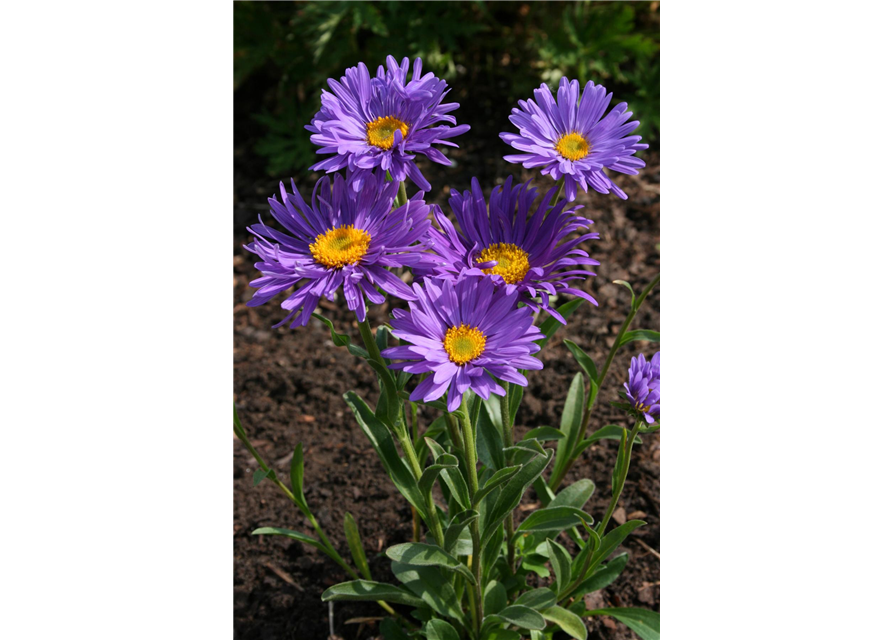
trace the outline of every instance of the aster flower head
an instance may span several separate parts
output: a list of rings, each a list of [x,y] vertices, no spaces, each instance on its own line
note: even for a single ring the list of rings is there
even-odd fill
[[[365,64],[347,69],[340,82],[330,78],[328,83],[334,94],[323,89],[321,98],[322,106],[306,129],[312,132],[311,141],[321,147],[318,154],[336,154],[312,166],[310,170],[324,170],[330,173],[346,167],[352,172],[352,187],[358,190],[371,174],[382,175],[388,171],[397,182],[410,178],[423,192],[432,188],[415,164],[416,155],[420,154],[439,164],[450,165],[450,160],[432,145],[459,146],[446,140],[469,131],[469,125],[449,126],[457,124],[455,118],[446,114],[460,107],[458,103],[442,103],[448,91],[446,82],[429,73],[422,75],[422,62],[419,57],[414,62],[410,81],[405,81],[409,70],[409,59],[405,57],[399,66],[393,56],[387,56],[387,68],[380,65],[376,76],[372,78]]]
[[[284,184],[280,183],[281,202],[274,197],[269,199],[272,215],[287,232],[280,232],[260,222],[248,228],[256,239],[245,248],[261,257],[255,266],[263,275],[249,284],[258,289],[247,306],[260,306],[278,294],[304,281],[281,305],[289,313],[277,327],[293,320],[291,327],[306,325],[320,298],[324,296],[331,301],[340,288],[349,307],[361,322],[366,318],[366,300],[375,304],[383,303],[386,297],[376,289],[406,300],[414,299],[415,295],[410,287],[388,269],[424,265],[430,258],[425,252],[430,223],[427,219],[430,208],[419,193],[398,209],[390,210],[400,184],[369,179],[360,193],[351,190],[340,174],[335,176],[333,185],[327,176],[317,182],[309,203],[305,202],[291,181],[292,193],[287,192]]]
[[[644,355],[640,354],[632,359],[629,371],[629,380],[624,386],[631,410],[637,414],[642,416],[648,424],[653,424],[660,415],[660,352],[657,352],[648,363]]]
[[[543,309],[565,324],[564,318],[549,306],[549,296],[561,293],[581,297],[596,305],[596,301],[587,293],[571,286],[573,281],[596,275],[580,267],[600,264],[579,247],[582,242],[599,237],[598,233],[587,233],[566,241],[570,234],[591,225],[591,220],[575,215],[582,205],[566,208],[568,202],[562,199],[554,206],[548,206],[558,187],[549,191],[534,209],[533,204],[538,191],[529,182],[513,186],[511,176],[490,192],[489,207],[477,178],[472,178],[472,191],[461,193],[453,189],[449,203],[459,223],[458,230],[435,204],[433,211],[440,230],[432,226],[430,233],[432,248],[442,262],[427,275],[452,278],[465,271],[474,275],[489,275],[497,285],[517,289],[521,302],[535,309]]]
[[[381,353],[384,357],[406,361],[391,364],[390,368],[415,373],[431,373],[415,389],[409,398],[414,401],[433,401],[447,393],[448,411],[454,411],[460,406],[462,395],[468,388],[486,400],[492,392],[503,397],[506,391],[495,379],[526,386],[528,381],[518,370],[542,369],[542,363],[531,355],[540,349],[534,342],[544,337],[533,323],[533,314],[529,308],[518,306],[518,291],[496,286],[490,279],[478,276],[462,275],[454,282],[450,280],[426,279],[423,286],[413,283],[417,299],[409,303],[409,311],[395,310],[392,323],[393,335],[410,344],[387,349]]]
[[[526,168],[542,167],[541,173],[557,180],[564,177],[565,196],[570,201],[575,200],[578,186],[585,192],[591,187],[600,193],[613,193],[623,199],[628,197],[606,174],[605,169],[627,174],[638,174],[638,169],[645,166],[644,160],[633,156],[637,151],[646,149],[649,145],[640,143],[641,136],[630,135],[639,125],[639,121],[625,122],[633,115],[622,102],[605,115],[613,94],[607,93],[604,87],[588,81],[580,98],[579,82],[563,77],[560,82],[556,101],[547,85],[543,84],[534,91],[535,99],[519,101],[520,109],[513,108],[509,121],[518,127],[520,134],[500,133],[502,140],[523,153],[504,156],[505,161],[522,164]]]

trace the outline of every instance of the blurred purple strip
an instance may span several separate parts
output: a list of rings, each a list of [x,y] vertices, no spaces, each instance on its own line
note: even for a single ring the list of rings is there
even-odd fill
[[[774,352],[661,352],[660,386],[661,416],[670,418],[693,417],[745,417],[749,416],[812,417],[860,416],[865,417],[893,418],[893,354],[857,352]]]

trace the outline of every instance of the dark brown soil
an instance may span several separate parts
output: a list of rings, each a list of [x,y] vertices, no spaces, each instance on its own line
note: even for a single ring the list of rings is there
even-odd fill
[[[348,510],[357,521],[375,580],[394,582],[383,551],[389,546],[412,539],[410,507],[388,481],[378,458],[348,411],[341,395],[352,388],[369,402],[374,401],[376,384],[370,367],[331,344],[328,330],[315,320],[303,330],[270,329],[285,314],[276,303],[252,310],[244,305],[253,293],[247,283],[255,277],[252,256],[240,246],[247,241],[244,224],[266,210],[266,198],[275,192],[276,182],[256,174],[250,179],[236,168],[234,278],[234,397],[249,438],[283,478],[287,478],[291,454],[298,441],[304,443],[306,497],[325,531],[345,558],[351,558],[343,534],[343,516]],[[333,562],[316,550],[284,538],[249,535],[258,526],[278,526],[313,533],[300,512],[268,480],[252,488],[251,476],[258,464],[234,438],[234,627],[238,640],[324,639],[329,635],[328,606],[319,599],[324,588],[349,578]],[[560,329],[542,355],[544,370],[533,374],[518,417],[521,431],[540,425],[557,426],[567,389],[578,367],[560,339],[573,339],[601,365],[629,308],[629,292],[611,281],[627,280],[639,291],[659,270],[659,155],[653,151],[645,156],[649,166],[639,177],[619,176],[618,182],[630,196],[628,201],[597,194],[582,194],[580,201],[602,239],[587,245],[592,255],[601,261],[597,276],[582,286],[598,299],[600,307],[581,306],[566,329]],[[660,490],[660,434],[652,434],[637,448],[621,506],[627,517],[634,514],[649,523],[631,535],[621,549],[631,555],[626,570],[616,582],[586,602],[590,607],[631,606],[659,610]],[[586,451],[565,479],[565,485],[586,476],[596,482],[596,494],[586,507],[598,520],[610,498],[610,479],[617,443],[603,441]],[[594,412],[589,432],[606,424],[629,424],[629,419],[609,405],[622,385],[630,359],[641,347],[649,357],[657,348],[653,344],[634,343],[621,348]],[[376,637],[377,623],[347,623],[349,619],[380,616],[383,612],[375,603],[335,603],[334,632],[346,640]],[[435,186],[429,199],[446,208],[446,185],[469,189],[470,167],[426,174]],[[510,170],[516,177],[531,178],[544,190],[546,179],[517,166],[489,163],[478,172],[485,190]],[[592,638],[621,639],[637,637],[614,619],[599,617],[588,622]],[[659,329],[659,288],[643,305],[632,327]],[[359,343],[354,316],[344,308],[327,303],[322,312]],[[468,153],[498,159],[503,149],[482,149],[470,144]],[[385,320],[388,310],[379,306],[370,312],[373,326]],[[307,173],[298,184],[301,189],[312,186],[314,176]],[[521,505],[535,503],[532,491]]]

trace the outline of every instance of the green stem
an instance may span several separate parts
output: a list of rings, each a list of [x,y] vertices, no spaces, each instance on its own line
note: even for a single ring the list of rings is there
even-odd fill
[[[551,200],[549,206],[551,207],[555,206],[562,196],[564,192],[564,187],[565,177],[566,176],[562,175],[557,184],[558,188]]]
[[[620,345],[621,340],[645,299],[661,279],[659,273],[646,287],[631,306],[631,309],[623,323],[606,359],[605,363],[595,383],[596,387],[587,411],[581,417],[581,424],[576,441],[571,451],[575,450],[584,439],[588,430],[592,412],[597,400],[598,395]],[[576,457],[568,459],[561,469],[556,470],[550,479],[549,486],[553,491],[557,490],[576,458]]]
[[[471,522],[471,530],[473,547],[472,552],[472,572],[476,582],[473,586],[470,600],[473,617],[475,634],[479,633],[481,628],[483,613],[482,595],[481,538],[478,518]],[[478,491],[478,483],[476,454],[474,433],[466,400],[463,395],[460,407],[462,428],[465,443],[464,452],[465,463],[468,476],[470,493],[473,497]]]
[[[415,449],[409,436],[408,431],[404,425],[397,425],[398,439],[404,452],[416,481],[421,478],[422,472]],[[428,495],[424,496],[430,522],[429,523],[438,545],[444,547],[444,536],[438,513],[433,499],[429,491]]]
[[[617,505],[625,483],[631,462],[632,451],[636,437],[642,423],[637,421],[628,439],[626,449],[622,452],[624,456],[621,472],[620,479],[615,491],[612,492],[612,499],[604,518],[600,523],[597,532],[600,537],[603,536],[608,523]]]
[[[513,427],[509,397],[511,388],[509,383],[504,383],[503,386],[506,390],[506,394],[500,398],[503,434],[503,442],[505,449],[514,446]],[[513,575],[515,571],[515,552],[514,545],[511,541],[514,533],[513,511],[504,519],[504,524],[507,534],[508,545],[507,562],[510,571]],[[510,466],[511,462],[512,453],[508,451],[506,461],[506,466]]]
[[[385,367],[387,366],[381,354],[374,337],[368,319],[358,323],[362,339],[371,358]]]
[[[405,183],[405,181],[401,181],[398,192],[396,202],[396,207],[403,206],[408,201]]]
[[[274,471],[267,476],[306,516],[326,550],[326,554],[334,561],[354,580],[361,578],[344,560],[331,543],[314,516],[296,497],[291,490],[280,481]],[[271,469],[247,438],[247,434],[235,430],[237,436],[266,473]],[[383,601],[376,601],[389,614],[397,616],[407,624],[409,623],[387,603]]]

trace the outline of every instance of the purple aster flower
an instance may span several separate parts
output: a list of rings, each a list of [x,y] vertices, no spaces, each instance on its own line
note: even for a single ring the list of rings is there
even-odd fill
[[[262,221],[248,228],[256,238],[245,248],[261,257],[255,265],[263,275],[249,284],[258,289],[247,306],[258,306],[302,281],[306,281],[280,305],[290,313],[276,327],[294,319],[291,328],[306,325],[320,298],[334,299],[335,292],[341,288],[348,307],[355,312],[360,322],[366,318],[366,299],[375,304],[382,304],[386,299],[375,287],[405,300],[416,299],[412,289],[388,269],[426,264],[431,256],[423,252],[430,223],[427,218],[430,208],[419,193],[398,209],[391,210],[400,183],[368,180],[360,193],[351,190],[339,173],[331,186],[328,176],[317,181],[309,204],[305,203],[292,181],[292,193],[287,193],[285,185],[280,183],[282,202],[270,197],[271,214],[288,233],[283,233],[269,227]]]
[[[472,193],[453,190],[449,203],[459,222],[458,230],[435,204],[434,216],[441,230],[431,227],[432,248],[442,260],[441,264],[431,270],[430,275],[452,277],[464,271],[477,275],[488,274],[497,284],[519,290],[519,301],[535,309],[543,309],[565,324],[564,318],[549,306],[549,296],[562,293],[583,298],[596,305],[596,301],[587,293],[568,284],[596,274],[579,267],[600,264],[578,246],[584,241],[599,238],[598,233],[588,233],[566,241],[569,235],[590,225],[592,221],[574,214],[582,205],[565,209],[567,202],[563,199],[554,206],[548,206],[558,187],[549,191],[530,215],[538,190],[528,182],[514,186],[510,175],[503,184],[491,190],[488,205],[477,179],[472,178]]]
[[[387,56],[387,69],[379,65],[377,76],[372,78],[364,63],[346,70],[340,83],[330,78],[328,82],[334,94],[322,90],[322,108],[305,128],[313,133],[310,140],[321,147],[319,154],[337,154],[312,166],[310,170],[338,171],[346,166],[352,173],[352,185],[358,191],[371,173],[384,174],[387,170],[397,182],[410,178],[423,192],[432,188],[415,164],[415,154],[422,154],[434,162],[446,165],[451,164],[444,154],[431,145],[458,146],[446,140],[469,131],[469,125],[451,126],[437,123],[446,122],[456,125],[455,117],[446,114],[458,108],[458,103],[442,103],[448,91],[446,82],[429,73],[422,76],[422,62],[420,58],[415,59],[410,82],[406,82],[410,59],[404,58],[399,67],[394,57]]]
[[[409,303],[409,311],[394,309],[393,335],[411,344],[386,349],[381,354],[387,358],[406,360],[389,366],[412,373],[432,373],[417,386],[409,398],[414,401],[433,401],[448,391],[447,405],[449,411],[455,411],[460,405],[462,395],[468,388],[486,400],[492,392],[503,397],[506,391],[494,378],[523,386],[527,386],[527,380],[518,370],[542,369],[542,363],[530,355],[540,350],[534,341],[544,337],[534,324],[531,309],[518,306],[518,292],[495,286],[491,279],[465,275],[455,281],[427,279],[423,286],[412,284],[418,299]]]
[[[522,163],[525,168],[543,167],[541,172],[557,180],[565,176],[565,196],[570,201],[576,200],[577,184],[586,192],[589,186],[601,193],[612,192],[624,200],[628,197],[605,173],[605,168],[627,174],[635,174],[646,164],[639,158],[633,157],[637,151],[646,149],[649,145],[639,143],[641,136],[629,135],[638,127],[639,121],[626,122],[633,114],[626,110],[627,103],[620,103],[603,118],[612,98],[601,85],[596,86],[592,81],[587,82],[580,100],[579,82],[563,77],[560,82],[557,104],[550,89],[544,84],[534,91],[535,100],[519,100],[521,110],[513,108],[509,121],[519,128],[520,134],[500,133],[502,140],[524,153],[504,156],[508,162]]]
[[[660,410],[660,351],[653,356],[651,362],[647,362],[644,355],[640,354],[636,357],[632,358],[629,370],[629,382],[624,384],[625,391],[633,412],[640,413],[648,424],[655,423],[655,418],[659,420]]]

